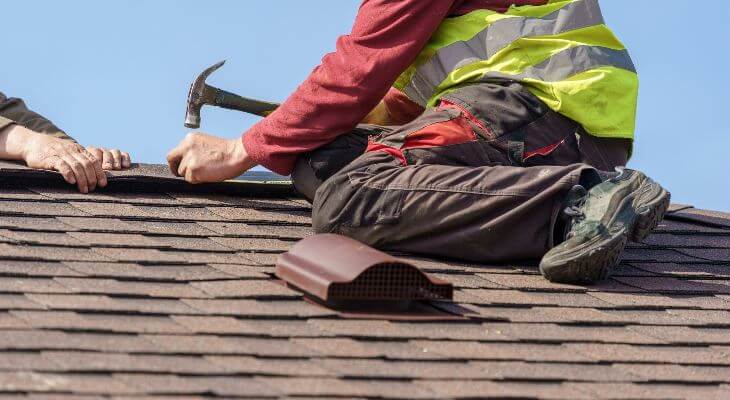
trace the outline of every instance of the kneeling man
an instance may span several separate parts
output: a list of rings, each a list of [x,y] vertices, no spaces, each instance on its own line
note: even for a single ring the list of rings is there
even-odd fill
[[[343,234],[380,248],[480,262],[503,262],[539,258],[541,273],[554,282],[593,282],[606,278],[619,260],[628,240],[642,240],[662,218],[669,202],[669,193],[642,173],[622,168],[629,158],[634,135],[638,77],[629,53],[603,20],[598,0],[403,0],[399,1],[363,0],[351,34],[340,38],[335,52],[325,56],[322,63],[277,111],[250,129],[241,139],[226,140],[199,133],[191,134],[167,156],[173,171],[193,183],[215,181],[235,177],[258,163],[280,174],[292,174],[295,187],[313,202],[314,230]]]

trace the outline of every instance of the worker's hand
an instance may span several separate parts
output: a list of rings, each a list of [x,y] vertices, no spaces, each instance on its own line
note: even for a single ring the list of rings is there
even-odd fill
[[[42,169],[58,171],[68,183],[76,185],[81,193],[86,193],[92,191],[97,187],[103,187],[107,185],[107,178],[101,166],[101,162],[82,146],[70,140],[55,137],[35,132],[19,125],[15,125],[3,131],[0,137],[0,156],[12,160],[24,161],[28,167]]]
[[[114,149],[99,148],[87,145],[86,150],[90,153],[95,156],[96,159],[101,161],[101,165],[104,170],[119,170],[126,169],[131,167],[131,160],[130,155],[126,152]]]
[[[167,159],[172,173],[177,176],[184,177],[186,181],[193,184],[211,182],[219,182],[237,177],[256,165],[249,157],[240,138],[228,140],[203,133],[194,132],[188,134],[180,144],[168,153]]]

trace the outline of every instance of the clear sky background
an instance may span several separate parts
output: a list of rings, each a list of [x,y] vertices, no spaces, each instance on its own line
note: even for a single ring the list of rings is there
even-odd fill
[[[129,150],[135,162],[164,163],[166,154],[187,132],[183,125],[187,90],[194,77],[212,63],[227,58],[228,64],[209,79],[209,83],[252,97],[282,102],[308,74],[326,52],[333,50],[337,36],[348,33],[360,2],[356,0],[269,0],[265,1],[119,0],[27,0],[19,1],[0,1],[0,19],[2,26],[0,44],[0,91],[25,99],[33,109],[47,116],[83,143]],[[673,192],[675,201],[730,212],[730,163],[726,160],[730,147],[730,130],[727,126],[730,86],[728,74],[730,40],[730,0],[602,0],[606,19],[630,50],[642,77],[636,148],[630,166],[646,171]],[[205,109],[201,130],[230,138],[241,134],[257,119],[234,111]]]

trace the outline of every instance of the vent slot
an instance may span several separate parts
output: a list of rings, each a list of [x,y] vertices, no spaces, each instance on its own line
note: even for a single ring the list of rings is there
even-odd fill
[[[434,285],[417,269],[409,265],[389,263],[371,267],[350,283],[335,283],[330,286],[328,297],[331,301],[405,301],[450,299],[451,295],[451,289],[443,285]]]

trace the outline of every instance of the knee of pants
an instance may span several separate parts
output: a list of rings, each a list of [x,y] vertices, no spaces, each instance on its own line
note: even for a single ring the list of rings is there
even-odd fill
[[[292,183],[296,191],[312,204],[314,196],[317,189],[323,182],[317,178],[314,171],[309,162],[309,157],[305,155],[299,157],[291,174]]]
[[[333,233],[348,236],[365,244],[377,247],[386,246],[392,238],[398,235],[404,199],[403,191],[386,191],[369,187],[365,185],[350,181],[348,176],[335,176],[324,183],[317,192],[313,206],[313,227],[316,233]]]
[[[343,224],[348,224],[347,215],[345,211],[346,203],[351,197],[348,186],[339,175],[335,175],[319,185],[314,196],[312,212],[312,222],[313,228],[316,233],[339,233],[339,227]]]
[[[351,237],[368,244],[382,242],[381,233],[398,224],[404,199],[404,192],[399,190],[389,190],[387,183],[400,166],[399,162],[384,152],[371,152],[364,155],[327,179],[319,186],[314,196],[312,220],[315,233],[336,233]]]

